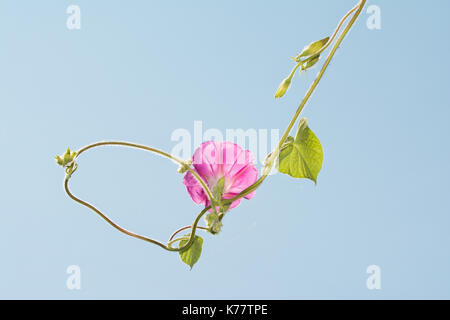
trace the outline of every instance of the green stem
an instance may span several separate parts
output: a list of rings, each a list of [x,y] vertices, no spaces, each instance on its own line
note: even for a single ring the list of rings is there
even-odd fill
[[[177,230],[170,236],[169,241],[171,241],[179,232],[192,228],[192,225],[188,225],[183,227]],[[197,226],[197,228],[203,230],[207,231],[210,229],[206,227]]]
[[[202,216],[210,209],[211,209],[211,206],[207,206],[209,207],[205,207],[197,216],[191,227],[191,231],[190,235],[189,240],[185,245],[177,249],[176,251],[181,251],[187,249],[193,244],[195,236],[195,231],[196,233],[197,226]],[[208,229],[202,227],[202,229]],[[171,241],[173,240],[169,240],[169,242]]]
[[[294,75],[297,70],[304,62],[303,61],[299,63],[293,68],[293,69],[288,77],[290,79],[292,79]]]
[[[69,197],[73,200],[83,205],[97,213],[101,217],[112,226],[121,232],[130,236],[152,243],[161,247],[167,250],[171,250],[167,246],[160,242],[156,240],[136,234],[121,227],[115,223],[98,209],[94,206],[87,202],[76,197],[70,190],[68,185],[69,179],[67,175],[64,180],[64,188]]]
[[[169,251],[180,251],[188,248],[193,243],[198,222],[205,212],[210,209],[215,210],[215,206],[209,206],[200,212],[191,227],[192,230],[188,242],[183,246],[178,248],[174,248],[169,245],[166,245],[158,241],[135,233],[127,230],[121,227],[114,222],[93,205],[75,196],[69,189],[69,181],[72,174],[66,174],[64,181],[64,188],[66,192],[71,199],[92,210],[112,226],[121,232],[128,235],[154,244],[160,246],[160,247]],[[181,165],[184,165],[183,161],[163,151],[146,146],[133,143],[118,141],[106,141],[104,142],[98,142],[84,147],[77,151],[74,161],[84,152],[90,149],[101,146],[110,145],[114,145],[123,146],[147,150],[168,158],[176,162]],[[208,187],[201,178],[196,171],[189,167],[188,169],[200,183],[207,194],[209,199],[212,204],[215,204],[214,199]]]
[[[178,238],[168,241],[167,245],[168,247],[172,248],[172,244],[183,240],[189,239],[189,238],[185,236],[183,237]]]
[[[359,3],[346,14],[340,21],[333,34],[330,38],[329,40],[324,47],[321,48],[315,55],[322,53],[325,49],[326,50],[329,46],[334,40],[340,29],[343,24],[350,15],[358,9],[363,7],[365,2],[365,0]]]

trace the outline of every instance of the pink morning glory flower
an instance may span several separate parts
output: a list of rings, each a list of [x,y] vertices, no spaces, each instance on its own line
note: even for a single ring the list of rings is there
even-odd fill
[[[224,178],[224,185],[222,195],[222,199],[230,199],[237,195],[242,191],[254,183],[257,179],[258,171],[254,165],[254,158],[249,150],[244,150],[236,144],[229,142],[221,142],[209,141],[203,143],[196,149],[192,158],[193,164],[193,168],[209,187],[211,191],[215,190],[217,183],[220,179]],[[186,187],[189,194],[194,202],[198,204],[210,205],[208,197],[200,184],[190,172],[187,172],[183,179],[183,183]],[[230,205],[229,209],[236,207],[241,201],[241,199],[235,201]],[[254,197],[255,191],[245,196],[246,200]]]

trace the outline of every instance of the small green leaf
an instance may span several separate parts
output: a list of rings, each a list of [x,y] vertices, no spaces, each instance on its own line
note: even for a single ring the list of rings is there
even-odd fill
[[[295,139],[291,137],[287,141],[281,151],[279,157],[278,170],[295,178],[307,178],[317,183],[317,178],[322,166],[323,156],[323,152],[321,144],[319,140],[313,132],[308,127],[306,118],[302,118],[299,123],[299,125]]]
[[[55,158],[58,165],[63,166],[64,162],[62,158],[60,156],[56,156]]]
[[[296,60],[298,60],[303,57],[307,57],[316,54],[321,49],[325,46],[329,39],[329,37],[327,37],[325,38],[320,40],[312,43],[306,46],[302,51],[296,58]]]
[[[71,152],[69,147],[63,157],[64,163],[66,163],[66,164],[70,162],[71,160]]]
[[[181,260],[186,264],[190,266],[191,270],[194,265],[199,259],[201,255],[202,250],[203,240],[200,236],[195,236],[192,245],[188,248],[179,252]],[[190,240],[182,240],[178,243],[180,247],[184,246]]]

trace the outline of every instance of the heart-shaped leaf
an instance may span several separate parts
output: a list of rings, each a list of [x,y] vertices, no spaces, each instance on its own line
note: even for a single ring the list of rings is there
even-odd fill
[[[308,126],[306,118],[302,118],[299,123],[299,126],[295,138],[289,137],[283,147],[279,155],[278,170],[295,178],[307,178],[317,183],[317,177],[322,167],[323,155],[322,147],[320,141]]]

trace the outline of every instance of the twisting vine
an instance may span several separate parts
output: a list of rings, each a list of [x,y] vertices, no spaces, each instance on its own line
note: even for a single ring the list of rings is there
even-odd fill
[[[106,141],[90,144],[76,151],[67,150],[65,154],[56,157],[57,163],[65,168],[64,189],[70,198],[95,212],[113,227],[126,235],[152,243],[166,250],[179,252],[182,260],[192,267],[200,257],[203,239],[196,234],[197,228],[215,234],[221,231],[222,220],[226,213],[240,202],[242,198],[251,198],[258,187],[265,181],[275,164],[280,172],[288,174],[296,178],[307,178],[315,182],[322,166],[323,153],[320,141],[309,128],[305,118],[300,119],[295,137],[289,136],[304,107],[319,83],[341,43],[359,16],[367,0],[362,0],[354,7],[341,19],[331,37],[314,42],[307,46],[293,59],[296,64],[287,78],[283,80],[275,94],[275,98],[281,98],[287,91],[296,72],[300,73],[316,65],[322,53],[333,44],[331,49],[321,69],[302,100],[277,146],[266,158],[261,176],[257,178],[250,154],[234,144],[226,143],[206,142],[199,147],[191,160],[183,160],[161,150],[143,145],[120,141]],[[180,228],[174,232],[166,243],[131,232],[119,226],[93,205],[75,196],[69,188],[69,181],[78,167],[77,159],[86,151],[102,146],[119,146],[139,149],[151,152],[176,162],[179,166],[178,172],[185,174],[183,182],[194,201],[205,205],[191,225]],[[208,226],[204,227],[198,225],[204,215]],[[175,238],[178,233],[189,229],[189,234]],[[350,19],[342,32],[338,35],[342,27]],[[180,244],[174,248],[175,243]]]

